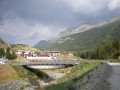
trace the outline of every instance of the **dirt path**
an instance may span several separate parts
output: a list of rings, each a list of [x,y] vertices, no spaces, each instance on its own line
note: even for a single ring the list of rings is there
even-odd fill
[[[111,84],[111,90],[120,90],[120,63],[107,63],[112,66],[113,70],[113,72],[109,79],[108,79]]]
[[[18,61],[24,61],[25,59],[23,56],[19,55],[18,56]],[[17,61],[17,57],[15,60]]]

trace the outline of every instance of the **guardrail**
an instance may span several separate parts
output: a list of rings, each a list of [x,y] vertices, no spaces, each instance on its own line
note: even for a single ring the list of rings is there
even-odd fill
[[[45,61],[31,62],[26,62],[19,65],[25,66],[38,65],[75,65],[80,63],[82,61],[80,60],[56,60],[52,61]]]

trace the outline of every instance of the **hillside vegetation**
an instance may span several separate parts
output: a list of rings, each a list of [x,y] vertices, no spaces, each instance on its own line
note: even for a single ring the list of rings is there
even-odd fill
[[[86,75],[96,67],[99,67],[97,66],[101,64],[101,62],[99,61],[86,61],[88,62],[83,62],[77,65],[71,69],[70,73],[67,74],[63,77],[57,80],[57,84],[51,86],[46,89],[47,90],[75,90],[71,87],[73,87],[74,83],[79,82],[82,80],[85,75]],[[87,83],[86,81],[84,84]]]
[[[12,51],[13,50],[26,50],[35,51],[39,51],[39,50],[31,47],[27,45],[19,44],[11,44]]]
[[[36,70],[28,68],[24,68],[21,66],[16,64],[20,64],[20,62],[16,62],[12,61],[4,65],[0,65],[0,83],[3,83],[16,80],[23,79],[30,79],[28,78],[32,77],[36,80],[42,80],[43,77],[48,77],[48,75],[44,74],[45,73],[39,70]]]
[[[108,59],[119,59],[120,57],[119,58],[120,54],[120,40],[117,38],[115,38],[112,42],[108,42],[102,41],[100,42],[98,47],[96,48],[98,49],[93,50],[89,50],[83,51],[75,52],[75,55],[84,59],[101,59],[99,60]]]
[[[79,33],[75,34],[65,37],[63,37],[56,42],[48,42],[50,43],[44,46],[40,47],[40,49],[44,49],[51,50],[51,49],[56,50],[74,51],[83,50],[88,50],[97,48],[98,45],[100,41],[110,41],[114,39],[116,37],[118,37],[120,40],[120,18],[116,18],[118,19],[113,20],[102,26],[93,28],[89,30]]]
[[[38,47],[43,46],[48,43],[48,41],[42,40],[41,41],[37,43],[37,44],[32,47],[35,48],[40,48]]]
[[[0,48],[5,48],[9,45],[7,43],[2,40],[2,38],[0,38]]]

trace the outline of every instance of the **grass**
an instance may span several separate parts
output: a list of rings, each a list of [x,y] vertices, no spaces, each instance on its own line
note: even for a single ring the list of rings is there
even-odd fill
[[[24,86],[26,87],[30,87],[32,85],[28,84],[26,85]]]
[[[47,77],[45,78],[50,77],[48,75],[43,72],[39,70],[33,69],[26,67],[24,67],[24,68],[18,65],[15,65],[11,67],[16,71],[19,76],[20,79],[33,77],[36,81],[37,80],[41,81],[43,77]]]
[[[95,68],[99,66],[98,65],[102,64],[101,63],[101,61],[85,61],[87,62],[83,62],[75,66],[71,69],[70,73],[69,73],[63,77],[57,80],[57,84],[55,85],[49,86],[51,87],[46,88],[46,90],[73,90],[75,89],[71,87],[75,84],[73,83],[76,83],[82,80],[84,76],[85,76]]]
[[[15,65],[11,67],[18,73],[20,79],[21,78],[27,78],[28,76],[26,75],[29,75],[29,71],[28,71],[20,66],[19,65]]]
[[[15,80],[19,79],[19,76],[16,71],[12,68],[8,66],[4,65],[0,65],[0,83],[3,83]]]
[[[28,78],[33,77],[37,80],[41,79],[43,77],[43,73],[38,70],[34,70],[29,68],[24,68],[18,65],[15,65],[11,67],[18,73],[20,79],[21,78]]]
[[[12,45],[12,50],[28,50],[32,51],[39,52],[39,50],[31,47],[30,46],[20,45],[14,45],[13,47]]]
[[[82,58],[74,56],[61,55],[56,57],[63,60],[76,60],[77,59],[78,60]]]
[[[112,62],[116,62],[116,63],[120,62],[120,59],[113,59],[109,61]]]
[[[20,62],[11,61],[11,62],[4,65],[0,65],[0,83],[8,82],[11,81],[21,79],[33,77],[35,79],[41,81],[43,77],[48,77],[45,73],[39,70],[36,70],[28,68],[24,68],[21,66],[17,64],[20,64]]]

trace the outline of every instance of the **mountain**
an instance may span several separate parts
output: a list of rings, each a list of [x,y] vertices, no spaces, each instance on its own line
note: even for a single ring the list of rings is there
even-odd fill
[[[7,48],[5,47],[9,46],[6,42],[1,39],[3,38],[0,38],[0,48]]]
[[[59,50],[72,51],[83,50],[94,49],[98,46],[99,42],[104,40],[106,41],[110,41],[114,39],[116,37],[118,37],[120,40],[120,17],[118,18],[117,18],[113,20],[109,21],[106,23],[102,25],[99,25],[90,29],[86,30],[86,31],[73,34],[63,37],[59,38],[58,40],[54,42],[50,42],[47,44],[41,47],[40,48],[40,49],[44,49],[42,48],[49,50]]]
[[[70,28],[64,31],[59,33],[56,37],[49,41],[54,42],[55,42],[59,39],[63,37],[64,37],[74,34],[86,31],[86,30],[90,30],[91,28],[104,25],[104,24],[108,22],[87,22],[85,23],[84,23],[80,25],[79,26],[74,28]]]
[[[39,47],[44,45],[48,43],[48,41],[42,40],[39,42],[34,46],[32,47],[35,48],[39,48]]]
[[[2,39],[1,37],[0,39],[0,43],[5,43]]]
[[[65,30],[66,31],[61,32],[55,37],[52,39],[48,41],[42,40],[39,42],[34,46],[32,47],[37,48],[38,48],[42,46],[47,45],[47,44],[52,42],[56,42],[61,38],[74,34],[78,33],[83,32],[97,26],[100,26],[106,23],[107,22],[88,22],[84,23],[78,26],[79,27],[69,28]],[[96,25],[96,23],[97,23],[97,24]]]
[[[10,44],[12,50],[25,50],[36,51],[40,51],[27,45],[21,44]]]

